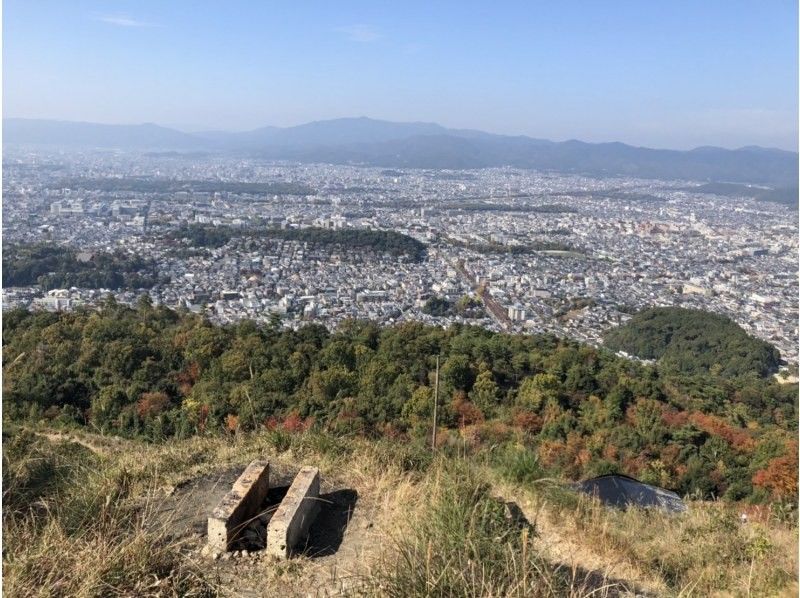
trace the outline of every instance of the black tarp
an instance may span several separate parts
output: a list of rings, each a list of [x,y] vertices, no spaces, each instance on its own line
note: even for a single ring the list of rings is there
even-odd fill
[[[676,513],[685,512],[687,507],[680,497],[674,492],[641,482],[633,478],[619,474],[611,474],[590,479],[574,484],[577,490],[596,497],[605,505],[621,508],[632,506],[643,508],[655,508],[669,512]]]

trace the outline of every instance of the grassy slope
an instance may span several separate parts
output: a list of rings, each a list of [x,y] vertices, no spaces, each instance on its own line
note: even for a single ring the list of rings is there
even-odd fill
[[[3,477],[4,586],[10,595],[214,595],[226,592],[224,572],[239,565],[214,563],[183,549],[181,540],[152,525],[153,502],[182,483],[209,472],[264,456],[279,464],[317,463],[324,477],[340,479],[359,493],[359,502],[339,553],[325,560],[300,557],[287,566],[264,566],[236,569],[234,593],[278,591],[287,596],[313,588],[361,595],[582,596],[614,595],[622,586],[660,595],[797,595],[797,525],[770,521],[740,525],[735,508],[725,504],[691,503],[688,516],[674,518],[636,511],[611,512],[537,477],[535,462],[522,454],[480,455],[468,459],[442,455],[431,461],[427,453],[409,446],[308,434],[265,433],[237,438],[197,438],[160,445],[149,445],[74,432],[68,435],[50,430],[23,431],[6,425],[3,443]],[[345,548],[362,533],[363,551],[354,559]]]

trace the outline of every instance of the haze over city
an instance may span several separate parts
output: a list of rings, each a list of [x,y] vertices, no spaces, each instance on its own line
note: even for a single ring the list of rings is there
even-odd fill
[[[268,2],[204,3],[196,8],[174,2],[31,2],[8,0],[4,4],[4,116],[127,124],[152,122],[186,131],[251,129],[267,125],[286,126],[333,118],[363,116],[387,120],[436,122],[445,126],[557,140],[619,141],[648,147],[686,149],[707,144],[731,148],[749,145],[797,149],[797,5],[790,1],[742,2],[510,2],[499,5],[453,2],[432,3],[312,2],[291,6]]]

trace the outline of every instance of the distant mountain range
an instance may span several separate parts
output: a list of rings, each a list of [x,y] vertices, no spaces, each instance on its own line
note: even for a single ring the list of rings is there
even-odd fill
[[[461,169],[506,166],[602,176],[623,175],[650,178],[757,184],[778,187],[796,186],[798,177],[798,153],[752,146],[731,150],[714,147],[702,147],[687,151],[650,149],[618,143],[587,143],[575,140],[556,142],[523,136],[504,136],[472,130],[449,129],[433,123],[400,123],[361,118],[342,118],[283,128],[265,127],[246,132],[211,131],[191,134],[153,124],[115,125],[45,120],[3,119],[3,143],[28,146],[41,145],[69,148],[109,148],[129,150],[219,151],[304,162],[365,165],[398,168]]]

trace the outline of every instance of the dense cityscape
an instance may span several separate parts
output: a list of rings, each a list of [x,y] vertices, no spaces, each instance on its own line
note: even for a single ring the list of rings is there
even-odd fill
[[[408,170],[283,163],[202,154],[85,152],[71,154],[16,150],[5,154],[3,188],[3,232],[5,246],[45,242],[72,247],[80,260],[90,262],[95,254],[120,251],[152,264],[160,279],[150,288],[51,288],[3,285],[3,306],[61,310],[96,304],[111,293],[121,303],[134,304],[146,293],[155,303],[207,314],[214,322],[229,323],[245,318],[263,322],[276,319],[293,328],[312,320],[333,328],[344,319],[369,318],[386,324],[414,319],[444,326],[457,322],[516,332],[549,332],[599,345],[604,331],[627,320],[634,311],[650,306],[680,305],[726,314],[755,336],[775,344],[787,362],[797,364],[797,214],[784,205],[698,192],[696,182],[587,177],[502,168],[461,171]],[[396,231],[426,244],[421,257],[290,236],[253,236],[250,232],[264,230],[306,229]],[[198,245],[176,233],[188,228],[227,231],[221,243]]]

